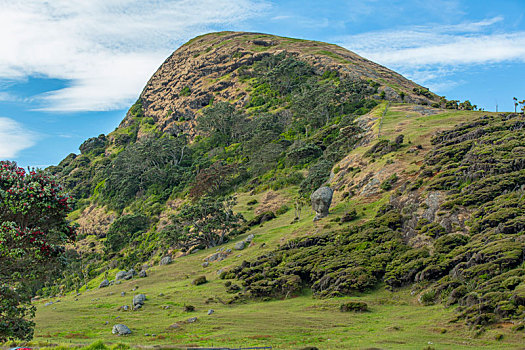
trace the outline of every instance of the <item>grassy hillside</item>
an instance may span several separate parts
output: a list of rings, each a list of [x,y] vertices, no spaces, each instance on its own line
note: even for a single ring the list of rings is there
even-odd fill
[[[50,170],[78,200],[70,219],[79,224],[79,240],[66,251],[67,269],[39,292],[35,342],[86,344],[98,339],[135,345],[226,346],[270,345],[276,348],[295,349],[309,345],[324,349],[368,348],[518,348],[523,337],[525,309],[525,215],[525,136],[523,115],[479,112],[469,102],[449,101],[391,71],[334,45],[251,33],[220,32],[195,38],[168,58],[151,79],[116,131],[88,139],[80,147],[80,155],[72,154]],[[329,217],[314,222],[308,197],[323,184],[335,190]],[[117,271],[146,270],[149,276],[115,283]],[[149,299],[138,311],[122,311],[136,293],[145,293]],[[111,334],[112,325],[123,322],[134,331],[131,336],[119,338]],[[245,249],[235,250],[235,245],[253,237]],[[174,259],[171,265],[158,265],[167,254]],[[342,308],[369,309],[365,312],[341,312]],[[98,288],[106,278],[110,286]],[[196,315],[197,322],[186,322]]]
[[[524,332],[508,315],[485,327],[467,326],[464,319],[465,308],[454,303],[449,305],[423,297],[438,279],[393,288],[381,281],[361,291],[355,290],[347,296],[315,297],[308,285],[289,295],[265,298],[254,298],[242,293],[228,293],[227,283],[242,285],[242,280],[221,278],[220,271],[233,271],[245,261],[256,261],[260,256],[278,253],[291,239],[312,238],[331,232],[342,232],[373,222],[379,209],[394,198],[405,199],[424,193],[446,176],[446,168],[435,171],[414,189],[409,188],[417,183],[429,163],[443,149],[433,136],[436,132],[450,130],[468,130],[455,125],[474,122],[486,115],[499,116],[485,112],[439,110],[404,104],[392,104],[383,116],[386,106],[385,102],[356,121],[370,128],[365,140],[337,163],[330,184],[336,190],[330,216],[312,223],[313,211],[304,207],[300,220],[294,220],[293,204],[300,187],[292,186],[272,191],[274,196],[268,196],[268,190],[239,193],[236,210],[250,220],[262,206],[279,207],[286,203],[290,210],[281,210],[275,219],[254,227],[220,248],[231,248],[250,234],[254,235],[253,243],[246,249],[232,252],[226,259],[202,267],[203,260],[217,250],[208,249],[174,259],[172,265],[155,266],[147,270],[150,275],[98,290],[104,274],[88,282],[89,290],[81,289],[78,296],[73,292],[58,298],[46,298],[38,302],[35,343],[86,344],[101,339],[108,343],[122,342],[132,345],[201,346],[272,346],[277,349],[297,349],[307,346],[316,346],[320,349],[398,348],[405,349],[521,348]],[[406,250],[430,247],[431,257],[436,248],[435,243],[442,233],[434,236],[419,228],[404,226]],[[402,147],[382,155],[376,145],[383,140],[391,141],[401,134],[405,137]],[[137,311],[117,311],[121,305],[130,305],[132,296],[144,292],[148,298],[143,308]],[[347,301],[365,301],[369,312],[340,312],[340,306]],[[111,334],[111,326],[121,322],[132,329],[133,335],[119,338]],[[473,280],[480,289],[492,276],[478,278],[475,273]],[[342,217],[354,208],[356,212],[355,218],[348,222],[341,222]],[[209,282],[193,286],[192,281],[203,274]],[[395,172],[398,178],[390,187],[382,186]],[[460,211],[464,216],[475,211],[477,207],[466,207]],[[183,311],[188,304],[196,307],[194,312]],[[521,132],[519,128],[514,131],[514,139],[520,139]],[[193,316],[199,317],[195,323],[183,322]],[[118,269],[113,269],[108,274],[111,280]],[[294,261],[294,256],[290,254],[286,263]],[[50,300],[56,301],[53,305],[43,306]],[[477,180],[469,177],[467,186]],[[467,221],[465,232],[473,225]],[[216,312],[207,316],[209,308]],[[453,164],[463,162],[458,157]],[[517,272],[517,287],[521,280]],[[175,328],[168,328],[175,323],[180,325]],[[492,241],[503,238],[493,237]]]

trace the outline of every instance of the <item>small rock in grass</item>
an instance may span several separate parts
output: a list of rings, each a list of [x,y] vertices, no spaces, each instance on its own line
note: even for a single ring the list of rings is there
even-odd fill
[[[243,250],[245,247],[245,242],[243,241],[239,241],[241,242],[238,242],[234,245],[234,249],[237,250]]]
[[[109,286],[109,281],[110,280],[106,279],[104,280],[100,283],[99,288],[104,288]]]
[[[121,295],[122,297],[126,295],[126,292],[121,292]]]
[[[210,315],[211,315],[215,312],[213,311],[215,310],[212,309],[208,310],[207,314]]]
[[[162,293],[158,293],[160,294],[157,296],[162,297],[164,296],[164,293],[160,292]]]
[[[180,328],[180,325],[177,323],[175,323],[171,325],[167,328],[171,329],[175,329]]]
[[[207,261],[202,263],[202,267],[204,267],[204,268],[209,266],[209,262]]]
[[[250,243],[252,242],[254,238],[254,234],[250,234],[245,240],[245,242]]]
[[[139,273],[139,277],[142,278],[148,277],[147,276],[147,271],[145,270],[141,270]]]
[[[189,323],[193,323],[197,321],[199,319],[196,317],[192,317],[188,319],[187,322]]]
[[[44,306],[49,306],[53,304],[53,302],[47,302],[49,303],[45,303]]]
[[[145,294],[138,294],[133,297],[132,304],[134,306],[139,305],[143,305],[146,299],[146,298]]]
[[[114,325],[112,330],[112,334],[115,334],[120,336],[123,335],[131,334],[132,333],[130,329],[126,326],[122,324],[116,324],[118,325]]]
[[[162,265],[167,265],[171,263],[172,261],[172,260],[171,256],[166,256],[162,258],[159,264]]]

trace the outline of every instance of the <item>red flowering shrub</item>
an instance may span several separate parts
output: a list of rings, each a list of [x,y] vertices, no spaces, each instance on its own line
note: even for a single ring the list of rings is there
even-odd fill
[[[51,178],[41,171],[25,171],[12,162],[0,161],[0,342],[12,339],[32,339],[34,323],[30,320],[34,315],[34,308],[29,302],[35,290],[61,267],[65,243],[75,238],[75,230],[66,219],[67,213],[71,211],[72,199],[63,194],[61,187]]]

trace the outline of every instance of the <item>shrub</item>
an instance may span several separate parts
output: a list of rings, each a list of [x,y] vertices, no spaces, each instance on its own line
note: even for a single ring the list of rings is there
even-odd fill
[[[340,306],[340,311],[343,312],[364,312],[368,311],[368,307],[367,303],[359,301],[350,301],[345,303]]]
[[[195,286],[199,285],[204,284],[207,282],[206,276],[201,276],[197,277],[197,278],[193,280],[192,284],[197,285]]]

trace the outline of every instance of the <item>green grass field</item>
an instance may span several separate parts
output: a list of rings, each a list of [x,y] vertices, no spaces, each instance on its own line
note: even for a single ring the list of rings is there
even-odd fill
[[[523,333],[512,332],[509,324],[494,325],[481,334],[470,330],[461,321],[454,323],[449,322],[455,317],[455,308],[446,308],[442,305],[422,306],[417,301],[418,296],[407,289],[390,292],[381,287],[368,293],[343,298],[315,299],[307,289],[301,296],[283,300],[255,301],[227,304],[233,295],[227,293],[223,280],[219,279],[217,271],[225,270],[273,249],[292,237],[308,235],[321,231],[328,225],[339,227],[332,219],[354,205],[363,219],[374,214],[378,203],[388,200],[385,194],[377,194],[374,203],[356,196],[350,201],[335,203],[330,216],[316,223],[312,222],[313,212],[305,207],[300,221],[292,224],[293,209],[226,244],[224,248],[232,248],[236,242],[253,233],[255,238],[251,246],[241,251],[235,251],[221,262],[213,262],[206,268],[201,265],[205,258],[216,251],[211,249],[175,259],[171,265],[151,267],[147,278],[138,278],[101,289],[97,288],[102,276],[90,283],[90,290],[84,291],[78,296],[71,294],[60,298],[60,302],[44,306],[51,299],[41,300],[37,303],[36,325],[34,346],[57,344],[69,346],[82,346],[101,340],[107,344],[124,343],[136,347],[233,347],[270,346],[274,349],[300,349],[307,346],[314,346],[320,349],[523,349],[525,345]],[[414,145],[423,144],[423,151],[419,153],[399,152],[367,165],[362,174],[381,169],[389,157],[406,172],[410,172],[410,165],[422,160],[430,144],[430,135],[434,132],[473,118],[483,112],[461,111],[422,116],[403,105],[395,105],[390,108],[383,121],[381,138],[392,139],[401,132]],[[370,311],[363,313],[339,312],[340,305],[347,300],[358,300],[367,302]],[[246,204],[255,197],[260,203],[262,195],[240,194],[236,209],[249,218],[253,217],[253,208]],[[137,311],[118,311],[119,306],[131,304],[132,296],[143,292],[148,298],[143,308]],[[120,337],[111,334],[112,326],[118,323],[126,324],[133,332],[130,336]],[[209,282],[198,286],[193,285],[192,280],[204,274]],[[355,149],[349,157],[362,155],[370,146]],[[295,188],[280,191],[284,198],[290,198]],[[188,304],[196,307],[194,312],[183,311]],[[195,323],[183,322],[193,316],[199,317]],[[169,329],[174,323],[179,323],[179,328]],[[209,308],[215,311],[212,315],[207,315]],[[377,124],[373,130],[377,133]]]

